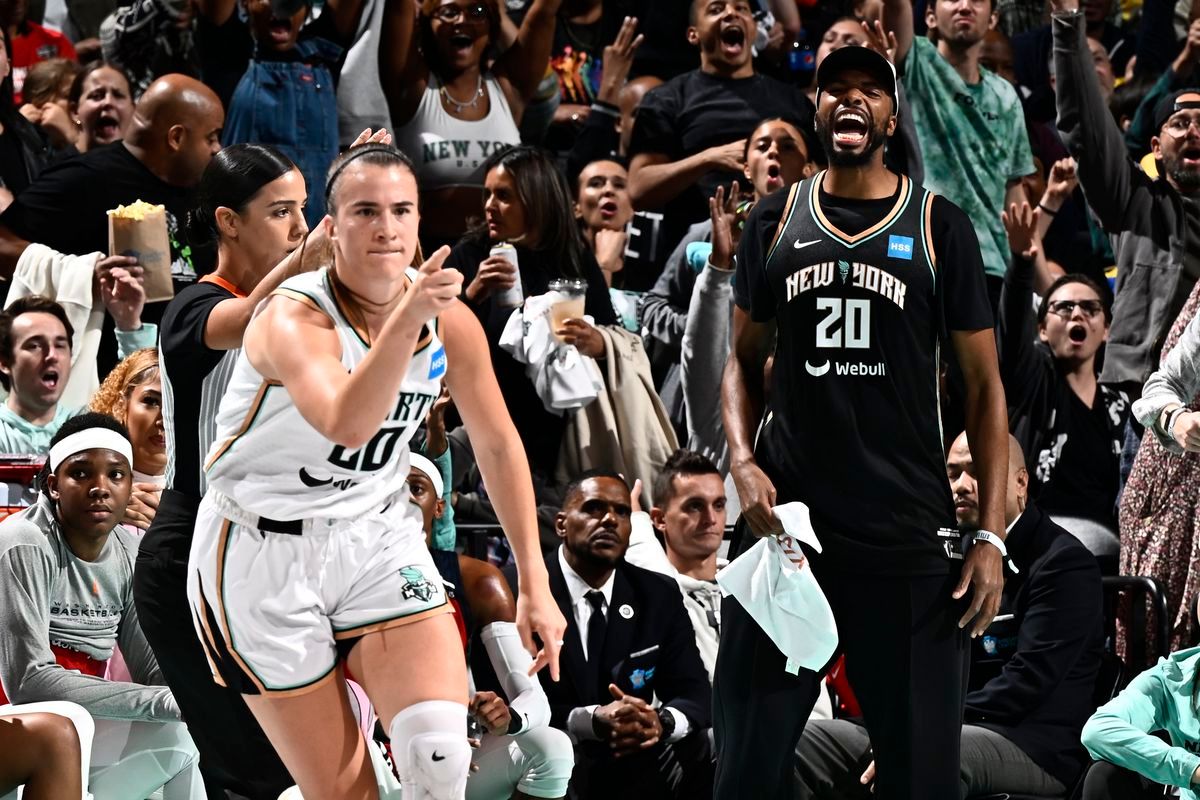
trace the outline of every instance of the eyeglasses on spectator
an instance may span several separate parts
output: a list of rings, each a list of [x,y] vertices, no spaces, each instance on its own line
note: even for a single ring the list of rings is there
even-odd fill
[[[458,22],[462,17],[472,22],[482,21],[487,19],[488,14],[486,6],[481,3],[474,3],[464,6],[451,3],[439,7],[435,9],[432,16],[441,22],[452,24]]]
[[[1188,132],[1191,127],[1195,126],[1200,133],[1200,118],[1192,118],[1179,116],[1169,119],[1163,126],[1162,130],[1175,139],[1183,138]]]
[[[1048,311],[1064,319],[1071,319],[1077,306],[1081,309],[1086,317],[1095,318],[1103,312],[1103,304],[1097,300],[1084,300],[1080,301],[1066,300],[1059,300],[1049,304]]]

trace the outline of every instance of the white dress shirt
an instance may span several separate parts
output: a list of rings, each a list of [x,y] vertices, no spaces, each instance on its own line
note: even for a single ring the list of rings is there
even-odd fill
[[[565,561],[564,546],[560,545],[558,552],[558,560],[564,576],[585,660],[589,658],[587,650],[588,629],[594,610],[586,594],[594,589]],[[590,740],[594,741],[598,739],[594,731],[592,718],[599,704],[573,708],[568,714],[567,731],[576,741]],[[690,732],[690,722],[686,716],[675,708],[667,707],[667,711],[675,718],[675,727],[667,741],[674,742],[681,740]],[[610,607],[615,576],[615,570],[598,589],[603,595],[602,608],[606,618]]]
[[[576,624],[578,629],[585,660],[589,658],[587,647],[589,625],[594,612],[592,603],[587,599],[587,594],[595,589],[590,585],[571,568],[565,558],[564,547],[560,545],[558,558],[566,583]],[[615,570],[598,590],[603,594],[602,610],[606,617],[610,606],[615,576]]]

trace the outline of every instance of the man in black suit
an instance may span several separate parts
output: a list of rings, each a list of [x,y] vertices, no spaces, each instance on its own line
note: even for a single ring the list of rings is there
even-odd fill
[[[1101,661],[1103,609],[1100,570],[1090,551],[1028,500],[1029,479],[1020,445],[1010,436],[1006,513],[1008,564],[1000,611],[983,636],[973,640],[972,665],[961,742],[961,780],[965,797],[1005,793],[1050,797],[1067,796],[1088,760],[1079,742],[1082,727],[1094,709],[1094,687]],[[797,749],[797,772],[801,785],[800,798],[869,798],[874,766],[866,729],[848,720],[811,722]],[[973,460],[964,434],[957,438],[947,456],[947,471],[954,496],[958,525],[966,533],[979,526],[979,507]]]
[[[711,795],[712,764],[708,733],[711,706],[709,683],[677,585],[670,579],[624,562],[631,531],[631,495],[625,481],[614,473],[591,473],[569,485],[555,524],[563,545],[546,559],[551,589],[568,623],[561,655],[562,679],[556,683],[539,674],[551,706],[551,725],[568,732],[576,743],[576,766],[569,791],[574,799],[699,797]]]

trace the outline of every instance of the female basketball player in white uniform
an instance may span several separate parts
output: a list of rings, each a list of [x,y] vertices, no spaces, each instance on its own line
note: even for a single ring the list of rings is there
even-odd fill
[[[206,466],[208,481],[190,556],[189,596],[196,626],[217,680],[240,690],[307,800],[375,798],[378,793],[363,741],[347,702],[338,655],[344,655],[388,730],[405,800],[459,800],[463,795],[470,760],[466,731],[466,678],[461,645],[439,577],[425,547],[419,510],[407,499],[408,441],[438,394],[443,376],[467,427],[499,516],[514,548],[521,576],[518,624],[532,653],[535,633],[543,643],[533,667],[549,666],[554,677],[565,623],[550,592],[538,545],[532,486],[524,452],[492,373],[486,341],[473,313],[458,302],[462,274],[440,268],[450,249],[436,251],[419,269],[417,187],[411,164],[396,148],[376,144],[355,148],[334,161],[326,187],[335,266],[286,280],[253,320],[217,418],[218,436]]]

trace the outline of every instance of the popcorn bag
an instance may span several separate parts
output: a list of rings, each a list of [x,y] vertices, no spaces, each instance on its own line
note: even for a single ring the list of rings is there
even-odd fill
[[[135,257],[144,271],[144,285],[147,303],[170,300],[174,295],[171,273],[171,254],[164,206],[150,204],[140,200],[128,205],[122,205],[107,212],[109,225],[109,255],[123,255]]]

